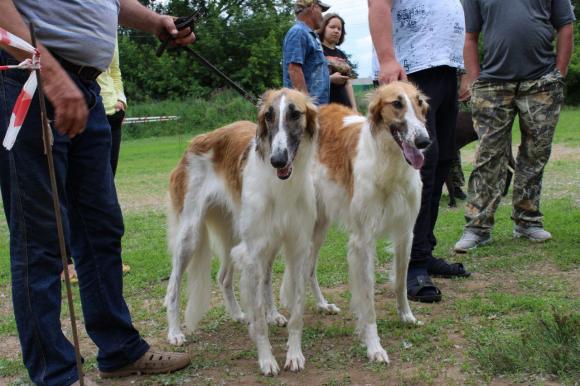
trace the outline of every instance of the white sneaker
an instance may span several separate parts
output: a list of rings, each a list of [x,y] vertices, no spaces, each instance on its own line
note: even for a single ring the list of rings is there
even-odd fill
[[[458,253],[465,253],[469,250],[475,249],[476,247],[490,243],[492,240],[490,233],[478,234],[468,230],[464,230],[464,232],[459,241],[454,245],[454,251]]]
[[[534,242],[544,242],[551,239],[552,237],[551,233],[547,231],[541,226],[528,226],[516,225],[513,232],[513,236],[517,238],[526,238]]]

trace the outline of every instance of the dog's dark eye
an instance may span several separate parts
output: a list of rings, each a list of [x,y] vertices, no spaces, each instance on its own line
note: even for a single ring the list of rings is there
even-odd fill
[[[418,98],[418,103],[419,107],[422,107],[423,105],[423,100],[420,98]]]
[[[273,115],[272,111],[267,111],[265,114],[265,118],[268,122],[272,122],[274,119],[274,113]]]
[[[293,120],[297,120],[301,117],[302,113],[300,111],[294,110],[290,113],[290,118]]]
[[[397,109],[402,109],[403,107],[403,105],[401,101],[397,100],[396,100],[392,102],[392,105]]]

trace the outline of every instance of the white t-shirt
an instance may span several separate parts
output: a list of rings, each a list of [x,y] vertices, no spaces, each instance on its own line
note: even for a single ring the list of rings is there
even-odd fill
[[[463,9],[460,0],[394,0],[392,8],[393,34],[395,53],[398,61],[408,74],[430,68],[444,65],[463,69],[463,50],[465,38],[465,21]]]

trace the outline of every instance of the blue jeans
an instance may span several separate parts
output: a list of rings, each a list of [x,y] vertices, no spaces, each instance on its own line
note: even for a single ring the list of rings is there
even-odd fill
[[[128,308],[123,297],[121,250],[121,240],[124,230],[123,220],[116,193],[110,162],[111,134],[96,82],[82,82],[74,75],[69,75],[85,95],[90,112],[85,131],[73,139],[58,134],[53,128],[54,142],[53,151],[56,175],[68,252],[73,256],[79,280],[79,286],[86,331],[99,348],[97,359],[99,368],[105,371],[115,370],[139,359],[150,348],[132,324]],[[13,306],[25,365],[33,382],[39,385],[70,385],[77,380],[74,349],[60,328],[61,288],[60,274],[63,269],[61,261],[46,158],[43,148],[38,96],[36,94],[14,147],[11,151],[0,149],[0,181],[5,212],[10,232],[10,248]],[[28,75],[27,71],[11,70],[0,75],[0,138],[4,137],[15,101]],[[49,103],[49,119],[54,114]]]

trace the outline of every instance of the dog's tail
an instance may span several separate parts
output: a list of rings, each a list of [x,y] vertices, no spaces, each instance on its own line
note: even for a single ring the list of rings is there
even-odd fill
[[[187,304],[185,312],[185,321],[186,327],[189,332],[193,332],[209,308],[211,293],[211,266],[212,256],[208,231],[206,226],[201,226],[199,231],[197,247],[194,251],[193,256],[187,267],[187,273],[188,277],[187,284]]]

